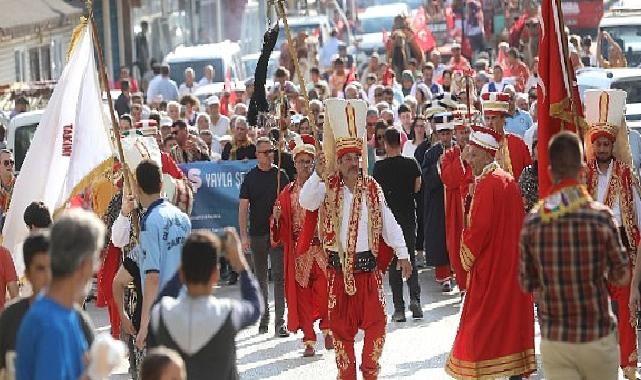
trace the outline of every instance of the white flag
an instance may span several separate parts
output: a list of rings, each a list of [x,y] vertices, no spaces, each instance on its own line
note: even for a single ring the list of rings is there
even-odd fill
[[[3,230],[4,246],[11,250],[19,278],[24,271],[21,245],[28,232],[23,219],[24,210],[32,201],[42,201],[48,206],[52,213],[66,205],[70,198],[83,190],[89,185],[94,176],[110,167],[113,154],[107,118],[104,111],[94,56],[94,46],[90,27],[86,27],[72,54],[58,82],[34,136],[15,184],[10,205]]]

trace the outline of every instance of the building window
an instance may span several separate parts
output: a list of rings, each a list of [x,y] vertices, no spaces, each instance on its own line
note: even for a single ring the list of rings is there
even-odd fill
[[[52,79],[51,66],[51,53],[49,44],[44,46],[34,47],[29,49],[29,53],[30,81],[39,81],[50,80]]]
[[[14,52],[15,74],[15,82],[22,82],[26,81],[26,67],[25,50],[17,50]]]

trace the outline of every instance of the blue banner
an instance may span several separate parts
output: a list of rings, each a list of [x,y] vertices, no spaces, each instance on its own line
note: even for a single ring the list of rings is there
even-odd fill
[[[243,161],[197,162],[179,165],[191,183],[194,191],[194,202],[191,217],[192,229],[216,229],[230,226],[238,228],[238,212],[240,187],[244,179],[245,174],[257,164],[256,160]]]

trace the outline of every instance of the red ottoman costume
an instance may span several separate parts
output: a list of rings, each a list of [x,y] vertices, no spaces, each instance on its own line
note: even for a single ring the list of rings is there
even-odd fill
[[[461,259],[464,268],[468,273],[468,284],[459,326],[452,350],[446,364],[446,373],[457,379],[492,379],[520,375],[528,375],[536,369],[536,361],[534,349],[534,315],[532,297],[522,291],[518,283],[519,259],[519,237],[524,215],[524,210],[518,186],[512,176],[501,169],[497,162],[491,162],[476,179],[470,213],[462,236]],[[470,143],[485,149],[493,155],[498,149],[500,137],[493,131],[484,128],[471,134]]]
[[[640,238],[640,222],[641,202],[639,198],[641,191],[638,181],[631,168],[631,156],[624,116],[626,94],[623,90],[586,91],[586,118],[589,125],[589,139],[585,139],[588,160],[587,187],[593,198],[612,209],[620,231],[622,241],[630,256],[630,268],[633,273],[636,253]],[[629,305],[631,280],[624,286],[609,285],[610,296],[617,305],[618,330],[621,366],[626,379],[636,379],[638,354],[637,349],[637,328],[630,321],[631,312]],[[606,172],[602,173],[599,169],[592,147],[601,137],[610,140],[613,146],[612,157]]]
[[[321,245],[318,235],[318,211],[309,211],[302,208],[299,201],[299,196],[301,185],[298,180],[291,183],[284,188],[277,199],[277,206],[282,211],[277,222],[272,217],[271,226],[272,244],[277,245],[282,243],[284,247],[284,265],[285,295],[287,302],[287,329],[293,332],[302,330],[304,334],[303,341],[306,347],[314,347],[316,342],[315,321],[320,319],[320,328],[328,341],[329,325],[327,317],[328,288],[327,283],[327,255]],[[309,136],[303,136],[303,142],[294,148],[294,159],[301,154],[307,154],[313,159],[315,155],[314,140]],[[329,340],[326,348],[331,348]]]
[[[461,238],[463,229],[464,211],[464,203],[468,194],[469,186],[473,181],[472,169],[468,163],[462,160],[460,146],[454,146],[453,148],[446,151],[443,155],[440,166],[441,179],[444,185],[445,191],[446,232],[447,246],[450,258],[451,265],[455,274],[457,285],[461,291],[466,291],[467,273],[463,268],[460,256]]]
[[[331,161],[336,156],[340,158],[349,153],[355,153],[367,158],[364,140],[367,104],[360,100],[327,99],[326,107],[330,128],[325,128],[324,149],[328,162],[326,170],[329,175],[325,182],[315,173],[307,180],[300,193],[300,204],[308,210],[318,210],[321,206],[323,242],[330,255],[331,264],[328,270],[329,298],[328,306],[329,326],[333,334],[338,373],[338,379],[356,380],[356,360],[354,350],[354,338],[359,329],[364,330],[364,345],[360,369],[365,380],[377,379],[380,368],[378,362],[382,353],[385,339],[386,319],[382,277],[392,258],[391,245],[401,262],[409,264],[409,258],[400,227],[385,202],[379,185],[371,176],[360,175],[352,193],[344,183],[342,177],[334,168]],[[367,254],[369,264],[376,264],[365,270],[357,270],[357,261],[361,261],[363,254]],[[368,167],[365,159],[362,167]]]

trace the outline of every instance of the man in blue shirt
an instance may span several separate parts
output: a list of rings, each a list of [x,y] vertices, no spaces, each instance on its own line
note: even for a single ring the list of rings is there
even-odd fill
[[[509,84],[503,92],[510,95],[509,111],[505,118],[505,132],[514,134],[522,138],[524,138],[526,132],[533,124],[532,116],[527,112],[523,111],[516,107],[515,98],[515,93],[512,87]]]
[[[191,230],[191,225],[189,217],[168,201],[161,197],[162,181],[161,169],[157,163],[151,160],[145,160],[138,165],[135,172],[137,185],[138,202],[146,211],[141,218],[139,240],[142,253],[139,259],[139,264],[143,295],[143,299],[140,328],[137,335],[136,343],[139,348],[143,349],[147,334],[151,308],[159,292],[173,276],[180,266],[181,250],[184,243]],[[133,209],[131,196],[123,200],[122,213],[128,213]]]
[[[162,96],[162,100],[167,102],[172,101],[177,101],[179,97],[178,87],[174,81],[169,78],[170,70],[169,66],[165,64],[166,65],[161,66],[160,71],[161,76],[157,79],[150,82],[147,94],[147,100],[150,104],[156,96],[160,95]]]
[[[76,380],[85,374],[85,355],[88,349],[88,344],[82,329],[79,315],[73,304],[85,296],[87,285],[93,278],[94,267],[98,254],[104,243],[104,225],[95,215],[86,211],[75,209],[65,213],[52,226],[50,237],[50,264],[52,279],[49,287],[44,295],[38,297],[25,316],[18,331],[16,349],[16,378],[22,380]]]

